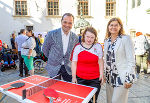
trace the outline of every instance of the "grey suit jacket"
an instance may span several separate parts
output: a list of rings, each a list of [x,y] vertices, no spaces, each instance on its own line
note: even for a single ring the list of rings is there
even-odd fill
[[[61,32],[61,28],[48,32],[47,37],[46,37],[43,45],[42,50],[44,54],[48,59],[48,60],[47,64],[45,68],[46,68],[50,76],[52,77],[57,75],[60,69],[62,61],[64,61],[64,64],[66,69],[69,74],[71,74],[70,61],[70,56],[73,49],[75,45],[76,44],[77,44],[79,40],[78,41],[78,37],[75,33],[71,32],[70,34],[68,47],[67,51],[64,56],[63,50],[62,37]]]

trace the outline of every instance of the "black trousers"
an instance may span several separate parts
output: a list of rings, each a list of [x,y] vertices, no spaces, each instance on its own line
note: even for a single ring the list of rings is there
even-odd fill
[[[29,74],[28,73],[28,70],[24,62],[24,60],[21,56],[21,51],[18,52],[19,62],[19,68],[20,74],[23,74],[23,69],[25,71],[25,75]]]
[[[57,73],[60,74],[60,78],[59,78],[60,80],[62,75],[63,80],[69,82],[73,81],[72,80],[72,76],[68,74],[66,70],[64,65],[62,65],[59,72]]]
[[[97,99],[101,88],[101,84],[100,86],[101,81],[99,81],[99,78],[90,80],[87,80],[77,77],[77,80],[78,84],[81,84],[93,87],[96,87],[98,89],[95,95],[95,97],[96,103],[97,103]],[[89,103],[91,103],[90,101]]]

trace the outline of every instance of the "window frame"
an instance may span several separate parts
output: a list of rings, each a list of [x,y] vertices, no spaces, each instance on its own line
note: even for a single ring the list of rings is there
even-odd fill
[[[89,3],[90,3],[90,0],[84,1],[83,0],[77,0],[78,3],[78,5],[77,5],[77,16],[79,17],[79,16],[81,16],[81,10],[80,10],[80,6],[82,7],[82,15],[83,17],[90,17],[90,7],[89,6],[90,4]],[[87,3],[87,5],[83,5],[84,4]],[[82,6],[80,5],[81,2]],[[84,8],[86,8],[84,9]],[[85,7],[86,6],[86,7]],[[86,13],[87,13],[87,14]],[[86,15],[85,15],[86,14]]]
[[[32,25],[25,25],[26,30],[34,30],[34,26]]]
[[[47,0],[47,7],[46,5],[47,9],[47,16],[54,17],[60,17],[60,7],[59,3],[60,5],[60,0],[51,0]],[[57,1],[58,5],[57,6],[59,7],[55,8],[54,7],[54,3],[52,7],[54,8],[49,8],[49,2],[54,2],[52,3],[56,2]],[[53,11],[53,14],[51,16],[49,13],[49,9],[52,9]],[[56,12],[53,10],[55,10],[58,9],[58,11]],[[54,13],[57,13],[55,16]]]
[[[105,3],[106,5],[105,5],[105,15],[106,17],[113,17],[116,16],[116,0],[109,0],[110,1],[106,0],[106,3]],[[107,6],[108,3],[109,7]],[[111,5],[114,4],[114,6]],[[112,13],[114,14],[112,15]],[[113,8],[112,7],[113,7]],[[108,12],[109,11],[109,12]],[[114,13],[113,12],[114,12]]]
[[[14,0],[14,16],[25,17],[29,16],[28,5],[28,1],[26,0]],[[19,1],[20,3],[19,2],[20,8],[18,8],[19,9],[21,10],[21,14],[18,13],[17,15],[17,11],[17,3],[15,2]],[[24,13],[27,12],[25,13],[27,14],[23,15],[23,10],[21,4],[22,6],[22,2],[27,2],[23,5],[25,6],[26,4],[26,7],[24,7],[26,11],[24,11]]]
[[[137,6],[137,7],[141,6],[141,0],[137,0],[137,4],[136,2]]]
[[[135,29],[131,29],[129,30],[131,38],[135,38],[136,36],[136,30]]]
[[[134,0],[132,0],[132,3],[131,7],[132,9],[136,7],[136,1]]]

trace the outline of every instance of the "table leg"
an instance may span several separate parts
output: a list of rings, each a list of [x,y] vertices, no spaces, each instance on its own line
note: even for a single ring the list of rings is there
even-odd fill
[[[5,94],[0,93],[0,103],[4,103],[2,102],[3,100],[6,96]]]
[[[0,91],[0,101],[2,99],[2,93]],[[1,103],[2,102],[0,102],[0,103]]]
[[[95,94],[93,97],[93,103],[95,103]]]

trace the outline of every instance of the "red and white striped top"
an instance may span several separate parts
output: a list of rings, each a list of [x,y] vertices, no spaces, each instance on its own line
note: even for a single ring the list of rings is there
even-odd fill
[[[76,75],[81,78],[84,79],[89,80],[99,78],[100,74],[99,71],[99,67],[98,60],[102,58],[103,57],[103,53],[101,44],[97,43],[95,44],[90,48],[89,49],[82,46],[82,44],[78,43],[74,48],[72,52],[71,59],[71,61],[77,61],[77,68]]]

